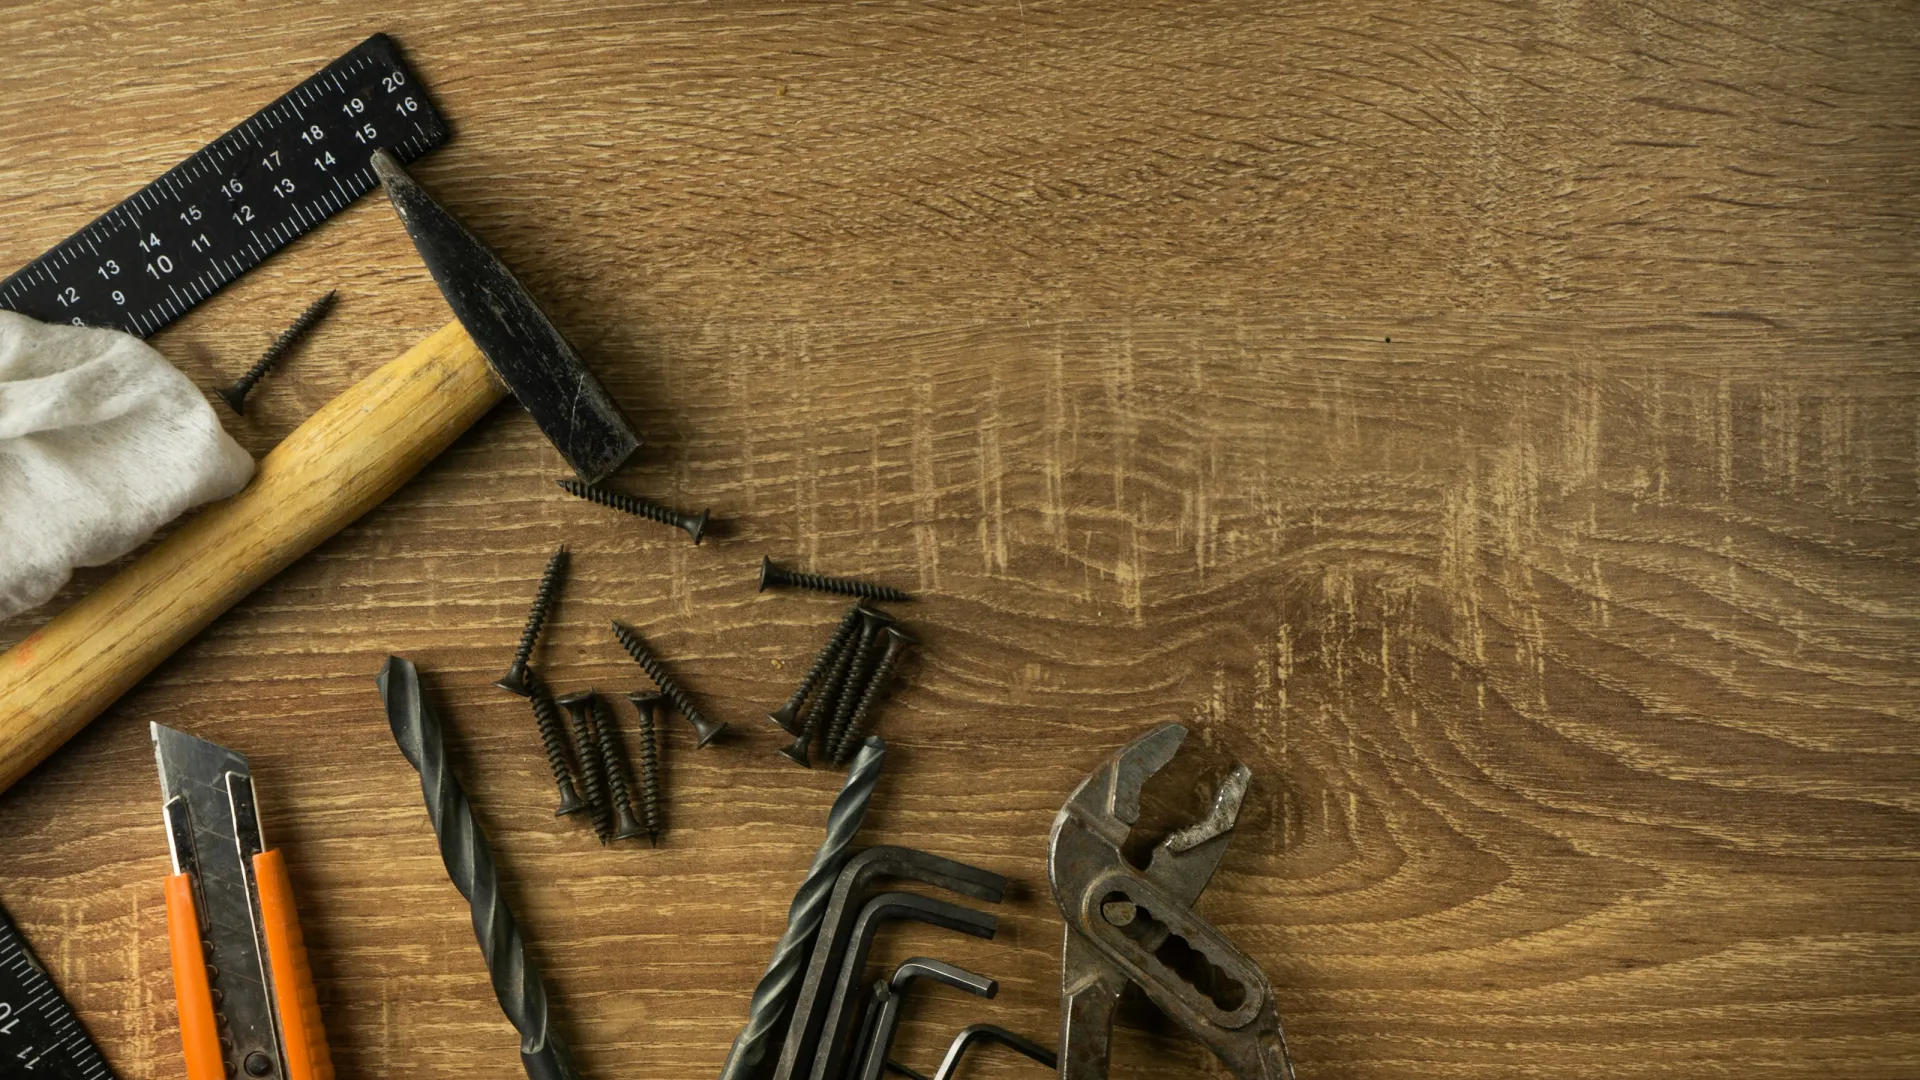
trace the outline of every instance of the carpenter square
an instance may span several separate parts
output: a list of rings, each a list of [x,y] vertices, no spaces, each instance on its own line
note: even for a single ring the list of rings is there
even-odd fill
[[[581,476],[596,481],[616,469],[640,444],[628,421],[516,280],[485,247],[405,176],[396,160],[376,159],[398,210],[460,319],[436,332],[317,411],[262,460],[251,484],[232,499],[208,506],[163,541],[0,658],[0,790],[10,786],[208,623],[284,567],[388,497],[508,393],[535,407],[536,419]]]

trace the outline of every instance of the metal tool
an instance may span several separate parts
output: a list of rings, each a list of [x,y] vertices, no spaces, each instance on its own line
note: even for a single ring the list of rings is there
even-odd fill
[[[697,515],[683,514],[643,498],[613,491],[599,485],[564,479],[556,482],[561,488],[576,497],[632,515],[681,529],[689,534],[696,546],[700,544],[710,519],[710,510],[704,509]]]
[[[849,719],[838,741],[829,747],[832,763],[841,763],[848,748],[865,735],[874,710],[887,691],[893,673],[906,650],[917,644],[917,640],[895,626],[887,625],[884,631],[887,638],[883,653],[865,678],[858,699],[850,710],[843,700],[841,711],[849,712]]]
[[[857,603],[850,606],[827,643],[816,656],[793,693],[783,705],[768,714],[770,720],[790,735],[800,735],[802,730],[798,719],[800,710],[811,692],[839,654],[840,650],[856,631],[861,619],[861,606]],[[801,763],[805,764],[803,751]]]
[[[257,814],[255,791],[247,759],[234,751],[155,723],[150,728],[157,763],[173,873],[166,883],[165,901],[182,1048],[189,1080],[221,1080],[233,1076],[295,1080],[330,1080],[334,1075],[284,860],[279,850],[266,848]]]
[[[996,904],[1004,898],[1007,882],[1003,876],[914,849],[880,844],[850,858],[836,880],[793,1009],[793,1015],[774,1074],[775,1080],[790,1080],[812,1061],[815,1045],[824,1022],[826,1001],[821,993],[839,969],[852,926],[863,907],[867,886],[882,878],[910,879]]]
[[[695,729],[697,737],[696,748],[705,748],[727,729],[726,721],[711,721],[704,716],[692,699],[665,668],[656,655],[634,630],[615,620],[611,624],[614,635],[633,660],[641,666],[656,685],[673,703],[676,709]]]
[[[499,878],[488,841],[459,782],[449,770],[442,729],[438,719],[424,699],[417,669],[410,661],[390,656],[377,679],[392,732],[402,753],[420,775],[422,793],[448,875],[458,891],[470,903],[472,923],[501,1008],[521,1036],[521,1058],[530,1080],[581,1080],[564,1043],[551,1026],[549,999],[537,965],[527,950],[514,915],[501,893]]]
[[[369,155],[382,147],[408,162],[447,141],[448,127],[388,36],[375,34],[1,283],[0,306],[46,321],[115,328],[144,338],[163,328],[227,284],[339,211],[376,186]]]
[[[0,1073],[52,1080],[114,1080],[114,1075],[75,1014],[6,911],[0,908]]]
[[[545,566],[523,628],[523,632],[507,672],[495,685],[510,692],[524,696],[531,696],[528,665],[543,628],[548,619],[570,561],[569,549],[564,542],[556,549]]]
[[[805,952],[816,936],[849,846],[864,818],[886,757],[885,743],[875,737],[865,742],[829,812],[825,836],[789,909],[788,924],[752,997],[747,1025],[734,1040],[721,1074],[721,1080],[747,1080],[758,1072],[772,1031],[787,1014],[794,1001]]]
[[[591,690],[572,693],[556,699],[556,703],[568,713],[581,783],[581,796],[587,807],[587,814],[596,835],[604,845],[611,837],[614,821],[612,806],[608,797],[608,782],[605,763],[599,752],[599,742],[594,711],[590,706],[595,694]]]
[[[612,841],[636,839],[646,831],[640,819],[635,813],[629,785],[629,768],[622,738],[613,715],[597,694],[590,694],[589,706],[593,714],[597,748],[607,782],[613,820]]]
[[[583,479],[598,480],[623,462],[640,441],[623,415],[509,272],[404,175],[396,158],[379,152],[373,160],[418,248],[460,320],[428,337],[318,410],[262,459],[251,483],[235,497],[210,505],[0,658],[8,677],[0,687],[0,789],[18,779],[233,603],[391,494],[510,391],[525,404]]]
[[[952,1080],[958,1069],[967,1050],[980,1043],[995,1043],[1008,1047],[1051,1070],[1058,1069],[1058,1057],[1054,1052],[1018,1034],[993,1024],[981,1023],[964,1028],[956,1036],[932,1080]]]
[[[666,700],[665,695],[657,692],[632,692],[628,696],[637,713],[640,743],[640,800],[642,816],[650,844],[656,846],[665,826],[665,817],[662,805],[656,734],[656,716]]]
[[[838,692],[830,722],[824,731],[823,756],[830,762],[839,759],[847,739],[853,713],[866,687],[869,676],[878,658],[874,645],[881,628],[894,622],[893,617],[880,611],[866,610],[860,630],[853,646],[853,658]]]
[[[565,734],[562,729],[557,705],[543,681],[529,670],[526,675],[530,704],[556,786],[559,803],[554,815],[564,816],[584,811],[591,813],[591,805],[578,794],[575,786]]]
[[[611,397],[511,271],[469,230],[414,182],[394,155],[376,150],[371,162],[421,257],[459,321],[507,387],[582,480],[596,483],[618,468],[638,447],[641,441]]]
[[[880,1080],[897,1029],[901,1010],[907,992],[916,981],[926,979],[942,983],[987,999],[996,997],[999,987],[997,981],[943,962],[923,957],[914,957],[900,964],[888,979],[875,984],[876,992],[869,1013],[872,1019],[865,1027],[863,1037],[855,1044],[865,1049],[855,1069],[849,1075],[851,1080]]]
[[[1255,962],[1191,909],[1224,856],[1252,772],[1239,763],[1216,791],[1212,809],[1202,821],[1168,835],[1155,849],[1145,872],[1135,869],[1121,851],[1139,814],[1142,785],[1172,760],[1188,732],[1184,726],[1166,723],[1113,754],[1075,790],[1054,820],[1049,849],[1049,880],[1065,923],[1060,1080],[1101,1080],[1108,1075],[1113,1011],[1128,983],[1138,985],[1157,1006],[1212,1050],[1239,1080],[1289,1080],[1293,1077],[1271,987]]]
[[[917,921],[990,940],[997,930],[997,916],[914,894],[888,892],[866,901],[854,923],[850,942],[834,982],[814,1054],[811,1080],[833,1080],[842,1076],[845,1063],[853,1051],[849,1038],[853,1011],[857,1007],[853,992],[868,958],[876,932],[885,923],[902,920]]]
[[[856,597],[876,601],[906,602],[912,600],[911,595],[897,588],[845,577],[835,577],[790,570],[774,564],[769,557],[763,557],[759,582],[759,592],[771,587],[795,587]]]
[[[276,336],[258,360],[229,387],[216,389],[215,393],[237,414],[244,414],[245,401],[253,389],[264,376],[293,345],[297,344],[330,309],[336,297],[335,291],[330,290],[305,309],[289,327]]]

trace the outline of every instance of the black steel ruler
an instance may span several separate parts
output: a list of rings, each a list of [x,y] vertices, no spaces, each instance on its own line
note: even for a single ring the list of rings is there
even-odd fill
[[[35,957],[6,911],[0,908],[0,1078],[7,1080],[109,1080],[115,1077],[69,1005]]]
[[[377,185],[370,163],[372,151],[384,147],[406,163],[447,141],[448,128],[389,37],[377,33],[0,284],[0,306],[46,321],[116,328],[144,337],[156,331]]]

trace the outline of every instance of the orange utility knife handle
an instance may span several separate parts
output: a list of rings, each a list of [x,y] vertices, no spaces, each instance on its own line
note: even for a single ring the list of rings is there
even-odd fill
[[[181,872],[167,878],[165,894],[170,951],[181,1039],[188,1080],[226,1080],[211,994],[202,936],[198,924],[191,876]]]
[[[261,916],[289,1076],[287,1080],[334,1080],[334,1072],[284,859],[277,848],[252,856]]]

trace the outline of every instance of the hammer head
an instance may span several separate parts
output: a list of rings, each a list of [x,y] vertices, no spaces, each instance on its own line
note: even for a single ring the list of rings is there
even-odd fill
[[[415,183],[393,156],[380,149],[371,158],[393,205],[454,313],[504,384],[584,481],[598,482],[616,470],[640,445],[640,438],[610,396],[519,281],[485,245]]]

